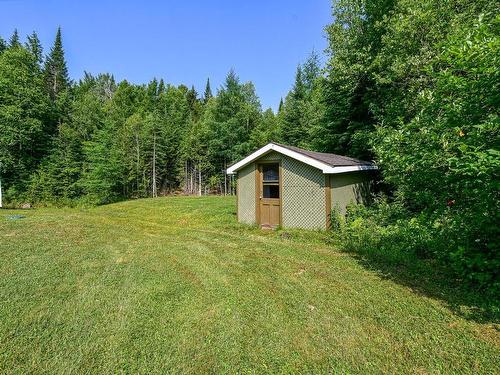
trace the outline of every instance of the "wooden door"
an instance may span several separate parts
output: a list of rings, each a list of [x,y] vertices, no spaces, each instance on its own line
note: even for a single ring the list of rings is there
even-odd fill
[[[281,224],[281,184],[280,167],[279,163],[265,163],[259,165],[259,187],[257,191],[259,202],[258,206],[259,212],[259,224],[263,227],[275,227]]]

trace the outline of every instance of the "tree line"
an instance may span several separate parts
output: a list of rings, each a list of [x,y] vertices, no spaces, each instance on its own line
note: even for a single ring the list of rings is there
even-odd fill
[[[35,31],[22,43],[16,30],[7,42],[0,38],[0,127],[0,174],[4,187],[4,199],[8,202],[24,202],[62,204],[88,203],[103,204],[126,198],[153,197],[179,191],[190,194],[234,194],[235,182],[224,170],[233,162],[268,142],[281,140],[295,144],[299,142],[306,125],[302,105],[320,75],[319,57],[313,53],[304,65],[298,67],[295,86],[276,114],[270,109],[263,111],[252,82],[242,82],[232,69],[221,87],[213,94],[209,78],[203,96],[185,85],[175,86],[155,78],[145,85],[135,85],[126,81],[116,82],[112,74],[85,74],[81,80],[74,82],[69,78],[62,41],[62,32],[58,29],[54,44],[46,57]]]
[[[278,111],[263,110],[252,82],[241,82],[234,71],[229,72],[223,85],[213,93],[208,80],[203,96],[185,85],[175,86],[156,78],[144,85],[116,82],[111,74],[86,75],[76,83],[69,80],[59,29],[53,46],[45,57],[35,32],[22,43],[16,31],[7,43],[0,39],[0,173],[7,201],[67,204],[78,202],[101,204],[128,198],[155,196],[179,191],[191,194],[232,194],[236,183],[223,173],[228,165],[270,141],[377,161],[381,171],[380,189],[385,191],[372,207],[352,209],[339,225],[345,243],[354,248],[371,247],[393,253],[401,251],[442,260],[465,279],[499,289],[500,260],[498,240],[499,190],[499,40],[500,20],[496,3],[484,0],[333,0],[333,22],[325,28],[329,44],[323,67],[316,52],[298,66],[292,88],[280,103]]]

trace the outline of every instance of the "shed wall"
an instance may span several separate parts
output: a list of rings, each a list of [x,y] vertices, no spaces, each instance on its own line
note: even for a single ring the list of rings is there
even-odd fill
[[[365,171],[363,172],[354,172],[331,175],[330,176],[331,195],[332,209],[338,209],[340,214],[345,215],[347,206],[351,203],[362,204],[368,203],[370,197],[370,193],[372,174]]]
[[[238,221],[243,223],[252,224],[256,223],[255,176],[255,164],[252,163],[238,171],[237,190],[238,188]]]
[[[325,179],[324,174],[318,169],[282,154],[276,152],[272,152],[261,157],[255,162],[273,160],[281,162],[282,172],[282,223],[284,228],[326,229],[326,214]]]

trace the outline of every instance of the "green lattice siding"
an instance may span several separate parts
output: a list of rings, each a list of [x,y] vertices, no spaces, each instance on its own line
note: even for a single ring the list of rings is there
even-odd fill
[[[326,225],[325,178],[322,171],[287,156],[274,152],[270,152],[256,161],[281,161],[283,182],[282,191],[282,221],[283,227],[288,228],[324,229]]]
[[[260,161],[281,161],[281,160],[283,156],[276,152],[272,151],[264,155],[256,161],[257,163]]]
[[[272,161],[281,162],[282,172],[282,224],[284,228],[326,229],[326,221],[325,175],[320,170],[282,154],[272,151],[238,171],[238,221],[255,225],[256,221],[255,178],[255,165],[264,161]],[[331,201],[332,209],[338,208],[343,215],[347,206],[350,202],[363,204],[370,200],[372,174],[365,171],[329,175],[331,190]]]
[[[282,215],[283,227],[288,228],[294,227],[310,229],[325,229],[326,225],[325,178],[322,171],[294,159],[283,155],[282,158],[283,188],[282,206]]]
[[[238,221],[244,223],[251,224],[255,224],[256,220],[255,204],[255,167],[253,163],[238,171]]]

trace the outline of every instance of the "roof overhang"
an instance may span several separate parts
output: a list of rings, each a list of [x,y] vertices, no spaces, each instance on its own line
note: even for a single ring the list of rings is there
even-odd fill
[[[281,146],[273,143],[270,143],[263,147],[236,163],[231,166],[227,169],[227,174],[235,174],[240,169],[251,163],[262,156],[272,151],[275,151],[281,154],[285,155],[321,170],[325,174],[333,174],[367,170],[374,170],[379,169],[374,165],[343,166],[334,167],[312,158]]]

